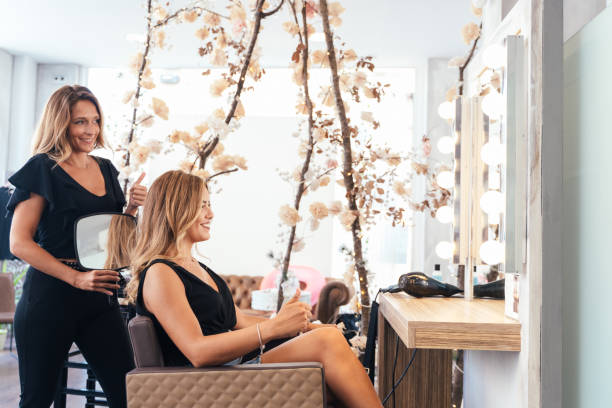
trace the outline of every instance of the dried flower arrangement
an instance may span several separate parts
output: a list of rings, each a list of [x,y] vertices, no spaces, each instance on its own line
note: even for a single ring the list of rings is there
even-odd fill
[[[138,130],[143,127],[152,127],[155,117],[168,121],[169,108],[163,100],[152,96],[149,108],[142,108],[140,101],[144,89],[153,89],[155,84],[152,78],[150,51],[152,47],[163,48],[167,46],[164,28],[170,23],[195,23],[200,17],[203,23],[194,35],[202,42],[197,51],[200,56],[208,58],[210,65],[229,68],[209,87],[212,97],[221,97],[229,88],[233,89],[228,112],[220,108],[211,113],[206,120],[194,128],[194,132],[176,130],[167,137],[171,144],[166,150],[170,150],[176,145],[185,146],[188,156],[179,166],[183,170],[196,174],[208,180],[218,175],[247,168],[246,158],[225,153],[220,141],[239,126],[237,122],[245,113],[240,97],[243,90],[251,88],[244,85],[247,77],[257,82],[265,72],[259,63],[259,51],[256,46],[262,20],[276,13],[282,5],[283,0],[272,10],[265,0],[250,1],[254,14],[250,20],[241,0],[230,0],[228,6],[229,16],[222,15],[205,7],[205,3],[199,0],[187,7],[171,12],[161,3],[147,0],[147,32],[143,51],[135,56],[131,66],[137,76],[136,89],[127,93],[122,102],[132,104],[133,110],[129,134],[122,145],[126,146],[121,169],[126,178],[139,166],[143,164],[151,154],[161,153],[162,147],[160,143],[138,143]],[[212,174],[205,169],[208,158],[213,158]],[[210,69],[201,74],[210,75]],[[251,35],[247,42],[247,35],[250,30]]]

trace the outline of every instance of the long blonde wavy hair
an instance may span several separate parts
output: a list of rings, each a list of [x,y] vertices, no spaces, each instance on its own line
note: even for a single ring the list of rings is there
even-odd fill
[[[68,134],[68,129],[71,118],[71,110],[76,103],[81,100],[86,100],[92,102],[96,107],[100,120],[100,131],[97,138],[96,147],[106,147],[107,145],[103,132],[104,124],[103,115],[98,100],[88,88],[78,85],[65,85],[54,92],[48,100],[34,135],[32,147],[32,154],[45,153],[57,163],[60,163],[66,160],[72,152],[72,148]]]
[[[171,259],[178,251],[177,245],[185,236],[188,230],[197,220],[201,210],[203,195],[207,185],[202,178],[179,170],[166,172],[156,179],[151,186],[146,198],[141,219],[139,224],[137,242],[132,255],[131,269],[132,277],[127,287],[128,299],[135,304],[142,271],[155,259]]]

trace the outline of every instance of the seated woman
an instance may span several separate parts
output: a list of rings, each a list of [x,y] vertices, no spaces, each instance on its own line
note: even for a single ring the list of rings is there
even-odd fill
[[[133,278],[128,288],[128,294],[136,304],[139,313],[151,317],[155,325],[166,365],[192,365],[196,367],[247,363],[319,362],[324,366],[326,383],[338,398],[349,407],[382,407],[364,369],[338,329],[309,323],[310,307],[298,301],[299,292],[285,304],[273,319],[245,315],[234,305],[231,293],[224,280],[203,264],[196,261],[191,255],[194,244],[209,239],[213,213],[211,209],[208,190],[202,178],[179,171],[169,171],[160,176],[152,185],[146,199],[137,243],[132,259]],[[253,351],[262,348],[269,341],[298,335],[263,354]]]

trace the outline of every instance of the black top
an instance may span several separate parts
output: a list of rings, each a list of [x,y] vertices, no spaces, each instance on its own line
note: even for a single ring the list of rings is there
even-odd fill
[[[152,319],[157,333],[165,365],[170,366],[189,366],[190,362],[171,340],[155,316],[145,308],[142,293],[147,270],[155,263],[163,263],[170,267],[180,278],[185,288],[185,293],[189,304],[200,325],[203,335],[210,335],[222,333],[232,330],[236,324],[236,311],[231,292],[225,281],[204,264],[199,263],[210,275],[218,287],[219,292],[196,276],[174,262],[163,259],[156,259],[141,272],[136,303],[137,314],[147,316]]]
[[[102,196],[98,196],[90,192],[77,182],[52,159],[45,154],[37,154],[28,160],[26,164],[8,180],[16,187],[6,207],[9,212],[13,212],[19,203],[30,198],[30,193],[35,193],[42,196],[47,202],[38,226],[38,244],[56,258],[76,259],[74,241],[74,223],[79,217],[94,213],[116,211],[121,212],[126,202],[117,178],[119,173],[108,159],[92,156],[98,164],[104,179],[106,194]]]

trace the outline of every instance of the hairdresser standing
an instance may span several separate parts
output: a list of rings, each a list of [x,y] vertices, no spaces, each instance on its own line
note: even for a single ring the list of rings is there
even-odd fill
[[[74,223],[77,218],[93,213],[123,210],[125,199],[117,178],[118,172],[110,161],[89,154],[95,147],[105,147],[102,113],[98,101],[88,88],[74,85],[61,87],[49,98],[34,138],[33,157],[9,180],[16,188],[7,206],[13,217],[10,238],[10,252],[31,265],[27,273],[22,296],[16,310],[15,327],[21,390],[20,407],[49,407],[53,399],[63,362],[73,341],[77,344],[99,381],[112,407],[126,407],[125,374],[134,367],[126,329],[117,305],[107,301],[111,291],[118,288],[119,272],[105,270],[83,271],[76,265],[74,243]],[[144,173],[130,191],[130,199],[125,212],[134,215],[146,196],[146,187],[140,186]],[[38,230],[38,244],[32,239]]]

